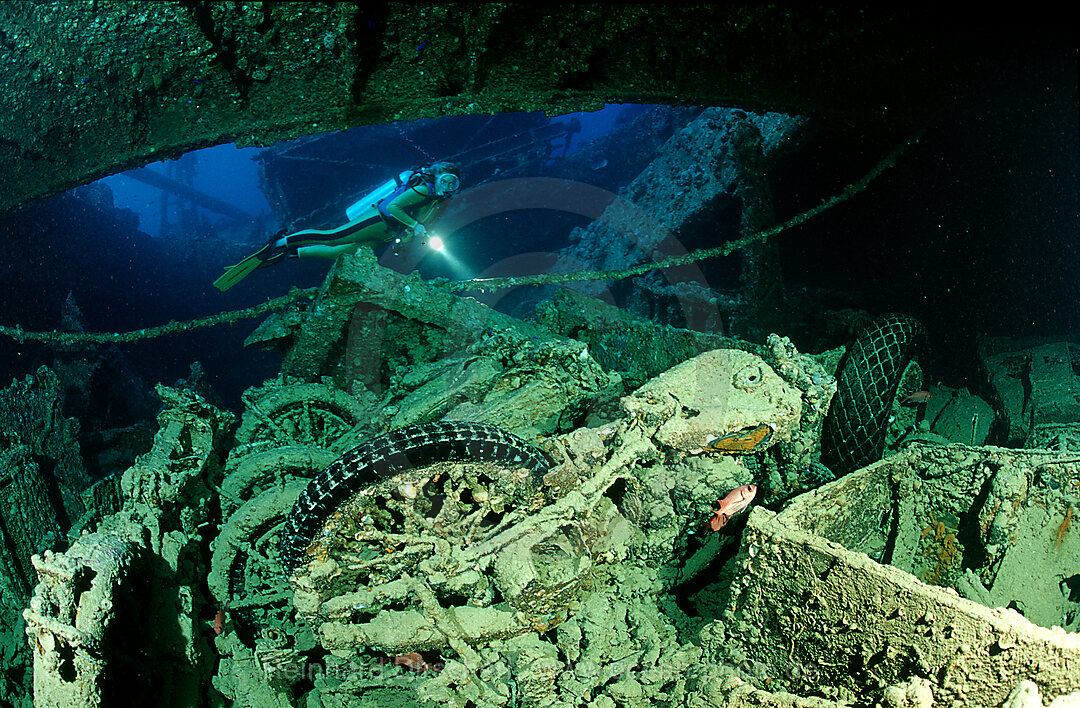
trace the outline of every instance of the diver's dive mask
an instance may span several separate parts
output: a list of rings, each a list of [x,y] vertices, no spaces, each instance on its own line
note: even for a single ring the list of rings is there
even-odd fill
[[[435,181],[435,191],[438,196],[448,196],[456,192],[460,185],[460,180],[457,175],[447,172],[439,175]]]

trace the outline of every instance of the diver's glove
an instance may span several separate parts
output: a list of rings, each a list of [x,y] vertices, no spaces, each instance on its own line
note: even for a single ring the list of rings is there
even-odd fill
[[[412,237],[422,239],[427,237],[428,233],[425,226],[421,223],[417,222],[412,228]]]

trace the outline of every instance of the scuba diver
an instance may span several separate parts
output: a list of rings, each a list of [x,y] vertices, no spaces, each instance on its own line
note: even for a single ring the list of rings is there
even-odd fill
[[[273,237],[262,249],[227,269],[212,285],[222,291],[228,290],[257,268],[275,264],[286,258],[333,258],[346,253],[354,253],[362,244],[374,247],[392,240],[402,244],[414,237],[424,238],[427,234],[424,222],[440,202],[452,196],[460,187],[460,168],[452,162],[441,161],[416,169],[403,172],[345,210],[350,222],[331,230],[306,229],[287,235]]]

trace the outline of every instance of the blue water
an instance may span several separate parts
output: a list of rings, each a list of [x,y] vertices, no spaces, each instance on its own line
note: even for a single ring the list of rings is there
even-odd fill
[[[231,143],[188,152],[178,159],[151,163],[145,167],[163,175],[174,174],[178,167],[192,172],[191,186],[232,204],[254,216],[271,210],[260,185],[257,158],[261,148],[239,148]],[[161,237],[161,190],[120,173],[99,180],[112,190],[114,202],[118,207],[129,209],[139,216],[139,229],[153,237]],[[633,105],[609,104],[603,110],[572,113],[551,118],[551,122],[580,121],[581,131],[574,136],[567,154],[571,154],[589,141],[607,135],[618,120],[639,112],[643,107]],[[166,220],[175,220],[176,199],[172,199]],[[225,221],[218,215],[209,210],[202,210],[206,217],[215,222]],[[361,133],[370,128],[359,127],[351,130]]]
[[[259,183],[258,166],[254,159],[261,150],[257,148],[238,148],[231,143],[185,153],[179,160],[150,163],[146,168],[167,176],[178,167],[192,172],[191,186],[237,207],[253,216],[271,211]],[[131,178],[124,172],[99,180],[112,190],[115,204],[119,207],[129,209],[138,214],[140,230],[153,237],[161,236],[161,214],[162,190]],[[176,221],[177,199],[168,199],[171,206],[166,216],[169,221]],[[204,214],[216,224],[224,220],[220,216],[204,209]]]
[[[1027,73],[1008,91],[989,90],[982,102],[926,128],[923,140],[861,194],[801,227],[775,238],[786,285],[849,292],[857,305],[872,312],[903,311],[927,324],[937,360],[934,372],[958,385],[978,384],[974,342],[980,334],[1049,334],[1080,330],[1080,267],[1073,244],[1080,233],[1080,152],[1075,131],[1076,77],[1047,67]],[[333,152],[311,153],[307,137],[294,144],[301,159],[277,160],[275,169],[286,169],[288,205],[263,193],[259,168],[264,149],[220,145],[147,166],[251,214],[240,223],[174,198],[163,193],[120,174],[32,206],[4,221],[7,289],[0,293],[0,321],[36,330],[58,328],[60,304],[70,291],[93,331],[124,331],[251,306],[298,287],[320,285],[330,264],[324,261],[292,261],[256,272],[226,294],[211,288],[212,280],[283,228],[331,228],[343,224],[345,206],[395,172],[466,150],[465,188],[514,175],[514,157],[497,155],[506,141],[521,140],[553,123],[581,125],[568,146],[552,141],[532,174],[558,177],[562,162],[646,107],[614,104],[599,111],[549,117],[539,113],[457,117],[357,128],[331,136],[327,143],[353,158],[347,170]],[[894,148],[907,134],[873,132],[824,120],[801,151],[778,159],[767,176],[778,222],[839,193]],[[531,254],[555,252],[569,244],[574,229],[589,224],[576,205],[553,209],[502,209],[453,235],[450,258],[429,256],[416,265],[423,277],[468,278]],[[224,401],[237,408],[241,390],[278,374],[280,356],[242,348],[256,320],[123,347],[124,354],[147,381],[176,381],[198,360]],[[613,144],[574,173],[574,178],[617,195],[652,158]],[[686,249],[709,247],[739,235],[738,194],[677,233]],[[0,379],[21,376],[52,360],[51,350],[0,344]],[[738,258],[704,262],[708,288],[730,292],[740,288]],[[682,173],[721,167],[726,156],[701,154]],[[111,200],[121,211],[104,220],[83,206]],[[814,324],[793,322],[789,333],[801,344]],[[618,169],[641,159],[622,175]]]
[[[177,159],[151,163],[145,167],[249,213],[253,218],[241,223],[120,173],[34,205],[6,222],[10,241],[31,256],[8,258],[9,289],[0,295],[0,320],[37,331],[58,328],[61,303],[70,291],[92,331],[125,331],[247,307],[287,292],[291,286],[308,287],[322,283],[330,261],[293,261],[257,272],[225,295],[209,286],[223,268],[243,258],[284,226],[282,215],[295,220],[294,228],[331,228],[343,224],[346,200],[325,213],[315,214],[331,194],[360,194],[399,170],[424,163],[428,155],[441,157],[467,144],[475,160],[500,149],[498,141],[555,123],[578,119],[582,130],[573,136],[566,155],[605,133],[620,119],[640,112],[644,107],[611,105],[600,111],[547,118],[541,113],[499,117],[471,116],[403,123],[398,126],[364,126],[331,136],[377,166],[369,173],[334,172],[332,162],[286,161],[296,181],[288,187],[293,210],[272,207],[260,184],[260,148],[241,148],[227,144],[190,152]],[[243,348],[243,340],[260,320],[248,320],[239,324],[199,330],[184,336],[155,339],[122,348],[125,357],[148,383],[187,377],[191,363],[198,360],[226,404],[238,409],[241,391],[277,374],[280,355]],[[462,234],[452,260],[441,256],[426,258],[418,265],[425,276],[470,277],[514,252],[557,248],[575,226],[585,226],[587,219],[550,211],[544,219],[547,243],[537,242],[535,214],[502,214],[478,225],[511,231],[482,248]],[[50,349],[29,344],[13,347],[0,343],[0,379],[9,380],[52,360]],[[122,223],[96,217],[91,204],[112,202]],[[474,183],[497,175],[490,167],[469,175]],[[563,157],[561,144],[552,153]]]

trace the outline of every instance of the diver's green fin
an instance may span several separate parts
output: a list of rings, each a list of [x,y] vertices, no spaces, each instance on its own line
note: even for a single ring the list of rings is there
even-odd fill
[[[253,254],[236,264],[226,269],[225,273],[213,282],[213,286],[222,291],[226,291],[235,285],[253,271],[261,266],[263,262],[257,254]]]

